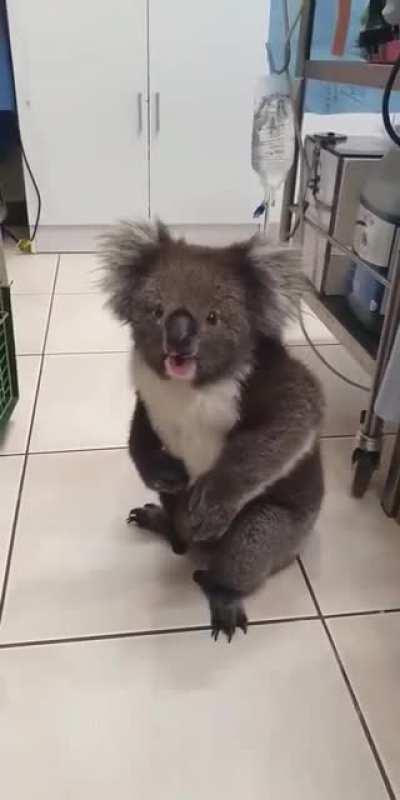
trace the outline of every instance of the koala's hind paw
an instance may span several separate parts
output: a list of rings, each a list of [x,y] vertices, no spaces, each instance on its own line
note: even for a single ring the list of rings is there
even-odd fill
[[[225,634],[229,643],[230,643],[238,627],[246,634],[248,626],[248,621],[247,616],[242,605],[240,593],[238,593],[213,584],[211,576],[205,571],[198,570],[193,575],[194,581],[200,585],[207,597],[209,602],[211,617],[211,636],[216,642],[221,632]]]
[[[226,636],[229,644],[230,643],[238,627],[246,634],[247,633],[248,623],[247,615],[242,607],[233,606],[222,603],[217,603],[211,607],[211,637],[217,642],[220,632],[223,632]]]

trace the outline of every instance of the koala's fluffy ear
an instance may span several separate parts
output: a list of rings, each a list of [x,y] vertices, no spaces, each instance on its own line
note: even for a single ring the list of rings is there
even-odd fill
[[[256,325],[261,333],[268,336],[279,336],[288,318],[297,316],[299,304],[306,287],[305,279],[302,273],[302,260],[301,251],[284,246],[278,247],[272,247],[263,238],[256,236],[248,243],[247,256],[247,263],[253,278],[254,292],[254,308],[257,315]]]
[[[128,221],[122,221],[100,239],[99,255],[104,269],[104,277],[100,284],[108,296],[108,305],[120,320],[127,322],[131,321],[132,299],[136,287],[151,265],[161,250],[170,240],[167,228],[159,221],[153,224],[144,222],[140,223]]]

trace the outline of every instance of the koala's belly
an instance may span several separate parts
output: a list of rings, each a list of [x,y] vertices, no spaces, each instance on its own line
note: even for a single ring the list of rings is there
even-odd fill
[[[183,461],[192,481],[212,468],[219,456],[225,440],[226,431],[214,428],[207,420],[201,421],[187,412],[179,422],[162,419],[154,419],[153,422],[160,437],[170,453]]]
[[[237,380],[231,379],[222,380],[205,387],[198,388],[184,382],[163,380],[145,364],[138,353],[136,353],[134,367],[135,382],[140,396],[144,403],[152,425],[166,448],[175,457],[183,460],[192,481],[212,468],[219,456],[227,435],[237,421],[240,386]]]

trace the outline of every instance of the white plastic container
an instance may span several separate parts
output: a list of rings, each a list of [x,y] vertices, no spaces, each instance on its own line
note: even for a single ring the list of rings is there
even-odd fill
[[[377,166],[372,176],[368,179],[361,192],[353,243],[354,252],[386,277],[397,230],[400,226],[400,148],[395,144]],[[354,266],[348,298],[349,304],[354,313],[364,326],[372,331],[379,332],[382,324],[385,308],[385,288],[360,266]]]

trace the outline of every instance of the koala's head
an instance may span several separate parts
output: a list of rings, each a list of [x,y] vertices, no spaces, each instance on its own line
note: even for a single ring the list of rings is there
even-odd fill
[[[279,338],[288,312],[288,297],[293,297],[293,288],[297,283],[295,265],[296,258],[289,250],[269,251],[263,242],[254,238],[246,242],[222,248],[204,247],[173,239],[164,225],[123,222],[104,237],[101,255],[106,271],[103,285],[109,297],[108,304],[119,319],[131,326],[135,345],[149,366],[163,377],[190,381],[201,384],[238,373],[251,362],[254,349],[260,337]]]

